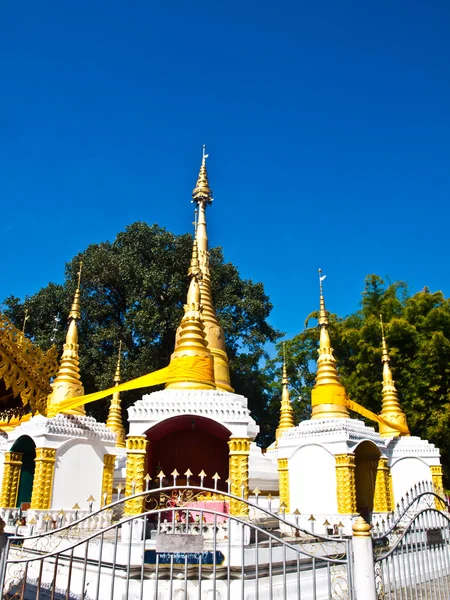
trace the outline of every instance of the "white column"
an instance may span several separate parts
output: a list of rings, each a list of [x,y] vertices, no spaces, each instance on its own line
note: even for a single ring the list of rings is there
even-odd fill
[[[374,567],[372,539],[370,532],[371,527],[364,520],[360,515],[353,524],[352,528],[353,534],[354,572],[355,591],[357,600],[377,600],[376,593]]]

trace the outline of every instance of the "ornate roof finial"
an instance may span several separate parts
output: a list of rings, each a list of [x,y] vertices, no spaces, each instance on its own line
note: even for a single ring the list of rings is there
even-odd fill
[[[114,392],[112,397],[108,417],[105,425],[117,435],[116,442],[116,447],[123,448],[126,446],[125,439],[125,429],[123,425],[120,394],[119,392]],[[117,387],[121,381],[121,372],[120,374],[121,360],[122,342],[120,339],[117,364],[115,374],[113,380]]]
[[[282,380],[282,395],[280,411],[280,418],[278,427],[276,431],[276,445],[278,445],[278,438],[288,429],[295,427],[294,417],[292,407],[290,402],[290,398],[288,385],[289,383],[287,375],[286,360],[285,344],[283,341],[283,357]]]
[[[17,337],[17,346],[20,347],[22,346],[24,338],[25,338],[25,333],[26,323],[29,318],[29,313],[28,308],[25,308],[24,318],[23,323],[22,329],[18,336]]]
[[[323,282],[327,275],[322,275],[322,270],[319,269],[320,306],[319,312],[318,323],[320,328],[319,349],[319,357],[317,363],[316,383],[312,393],[312,418],[323,418],[350,417],[346,405],[346,395],[345,390],[340,382],[329,334],[328,329],[329,324],[328,315],[325,306],[323,291]]]
[[[398,424],[404,427],[408,428],[406,416],[402,410],[393,378],[390,366],[390,358],[385,337],[384,326],[382,316],[380,313],[380,319],[382,339],[382,356],[381,361],[383,365],[382,409],[380,415],[393,424]],[[379,423],[379,433],[383,437],[397,437],[401,435],[410,435],[408,434],[402,434],[397,430],[384,423]]]
[[[64,346],[59,369],[57,375],[51,385],[52,391],[48,398],[48,412],[51,417],[59,412],[66,412],[70,414],[83,415],[85,414],[84,406],[64,411],[64,403],[72,398],[84,395],[84,389],[81,382],[79,365],[78,342],[78,333],[77,322],[80,318],[80,284],[82,263],[80,263],[80,268],[78,272],[78,280],[73,302],[69,315],[69,325]]]

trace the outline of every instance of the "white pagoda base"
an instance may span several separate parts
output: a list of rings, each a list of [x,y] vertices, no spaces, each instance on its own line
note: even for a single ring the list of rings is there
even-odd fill
[[[107,428],[105,424],[97,422],[93,417],[73,415],[59,414],[51,418],[38,415],[14,429],[8,435],[8,450],[23,436],[28,436],[34,443],[36,448],[50,448],[56,450],[56,457],[50,506],[50,510],[58,510],[71,511],[74,505],[78,504],[82,510],[89,508],[87,499],[93,496],[92,510],[100,509],[102,498],[102,483],[104,463],[104,458],[106,454],[116,455],[116,434]]]
[[[326,533],[327,526],[332,529],[340,523],[344,525],[343,533],[350,533],[352,512],[344,508],[351,505],[351,478],[354,477],[356,500],[356,512],[360,512],[365,518],[370,518],[374,511],[375,483],[379,459],[384,459],[392,477],[393,498],[395,505],[404,494],[420,481],[432,482],[431,466],[440,465],[439,451],[430,443],[415,437],[383,438],[371,427],[366,426],[361,420],[338,418],[308,420],[285,432],[278,442],[277,459],[287,459],[289,478],[289,510],[291,514],[297,509],[301,514],[296,518],[302,526],[320,533]]]

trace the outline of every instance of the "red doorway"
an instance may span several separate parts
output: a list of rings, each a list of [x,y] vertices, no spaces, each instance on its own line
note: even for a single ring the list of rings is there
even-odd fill
[[[161,468],[166,476],[166,483],[172,485],[171,473],[176,469],[180,475],[177,479],[177,483],[183,486],[186,482],[185,472],[189,469],[193,474],[189,482],[194,485],[200,485],[198,474],[203,470],[206,474],[204,486],[214,488],[213,475],[217,472],[220,477],[218,484],[218,490],[226,491],[229,468],[229,453],[228,442],[231,432],[221,424],[206,418],[193,415],[185,415],[168,419],[156,425],[146,432],[147,437],[150,442],[147,455],[147,471],[154,481]]]

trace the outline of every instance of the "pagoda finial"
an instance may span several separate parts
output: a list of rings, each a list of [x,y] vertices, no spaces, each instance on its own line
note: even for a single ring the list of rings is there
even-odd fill
[[[280,410],[280,418],[278,427],[276,431],[276,443],[278,446],[278,438],[288,429],[295,427],[294,417],[292,407],[290,402],[290,398],[288,385],[289,383],[287,374],[285,344],[283,341],[283,357],[282,380],[282,396]]]
[[[77,273],[78,278],[77,281],[77,287],[75,293],[74,298],[69,316],[69,320],[71,318],[77,320],[81,319],[80,304],[80,288],[82,268],[82,261],[80,261],[79,270]]]
[[[382,316],[380,313],[380,318],[382,342],[382,356],[381,360],[383,367],[382,409],[380,415],[393,424],[398,424],[407,428],[407,420],[399,402],[398,395],[390,366],[390,358],[387,346]],[[379,429],[380,435],[384,437],[397,437],[404,434],[384,423],[379,423]]]
[[[349,417],[348,409],[346,407],[346,397],[345,390],[340,382],[329,334],[328,329],[329,323],[328,314],[326,310],[323,291],[323,282],[327,275],[322,275],[322,269],[319,270],[320,307],[318,321],[320,332],[316,379],[316,383],[312,393],[312,418],[326,418]]]
[[[108,417],[105,425],[116,434],[116,447],[121,448],[125,448],[126,445],[125,440],[125,429],[123,425],[120,392],[114,392],[112,397]],[[118,359],[115,374],[113,380],[117,387],[121,381],[121,372],[120,374],[121,360],[122,342],[120,339],[119,344]]]
[[[208,357],[212,358],[206,338],[205,329],[203,321],[200,289],[198,279],[201,275],[197,257],[197,242],[194,238],[191,265],[189,270],[190,282],[187,297],[187,301],[184,307],[184,314],[176,336],[175,349],[171,357],[171,362],[183,356],[193,356]],[[189,381],[189,375],[181,376],[179,381],[168,384],[166,387],[172,389],[216,389],[214,382],[207,381],[199,383]]]
[[[202,161],[196,185],[192,193],[193,202],[198,204],[202,203],[207,205],[211,204],[213,200],[212,195],[212,190],[210,189],[206,167],[206,160],[209,156],[206,152],[206,145],[203,145],[202,154]]]
[[[225,342],[225,335],[216,315],[212,297],[209,261],[208,240],[206,222],[206,207],[212,203],[212,192],[210,188],[206,168],[206,160],[209,156],[206,152],[206,146],[203,146],[202,161],[196,187],[193,191],[192,197],[196,207],[196,217],[194,222],[196,247],[194,249],[189,275],[195,275],[200,289],[203,322],[208,346],[214,357],[214,367],[215,383],[218,390],[233,392],[231,385]],[[196,260],[198,260],[199,269],[197,271]]]
[[[79,359],[78,333],[77,322],[80,318],[80,284],[82,263],[80,263],[80,268],[78,272],[78,280],[73,302],[68,318],[69,323],[59,369],[55,378],[51,384],[52,390],[48,398],[48,410],[50,417],[59,412],[66,412],[69,414],[84,415],[85,413],[84,406],[64,411],[64,403],[72,398],[84,395],[84,389],[80,378]]]

